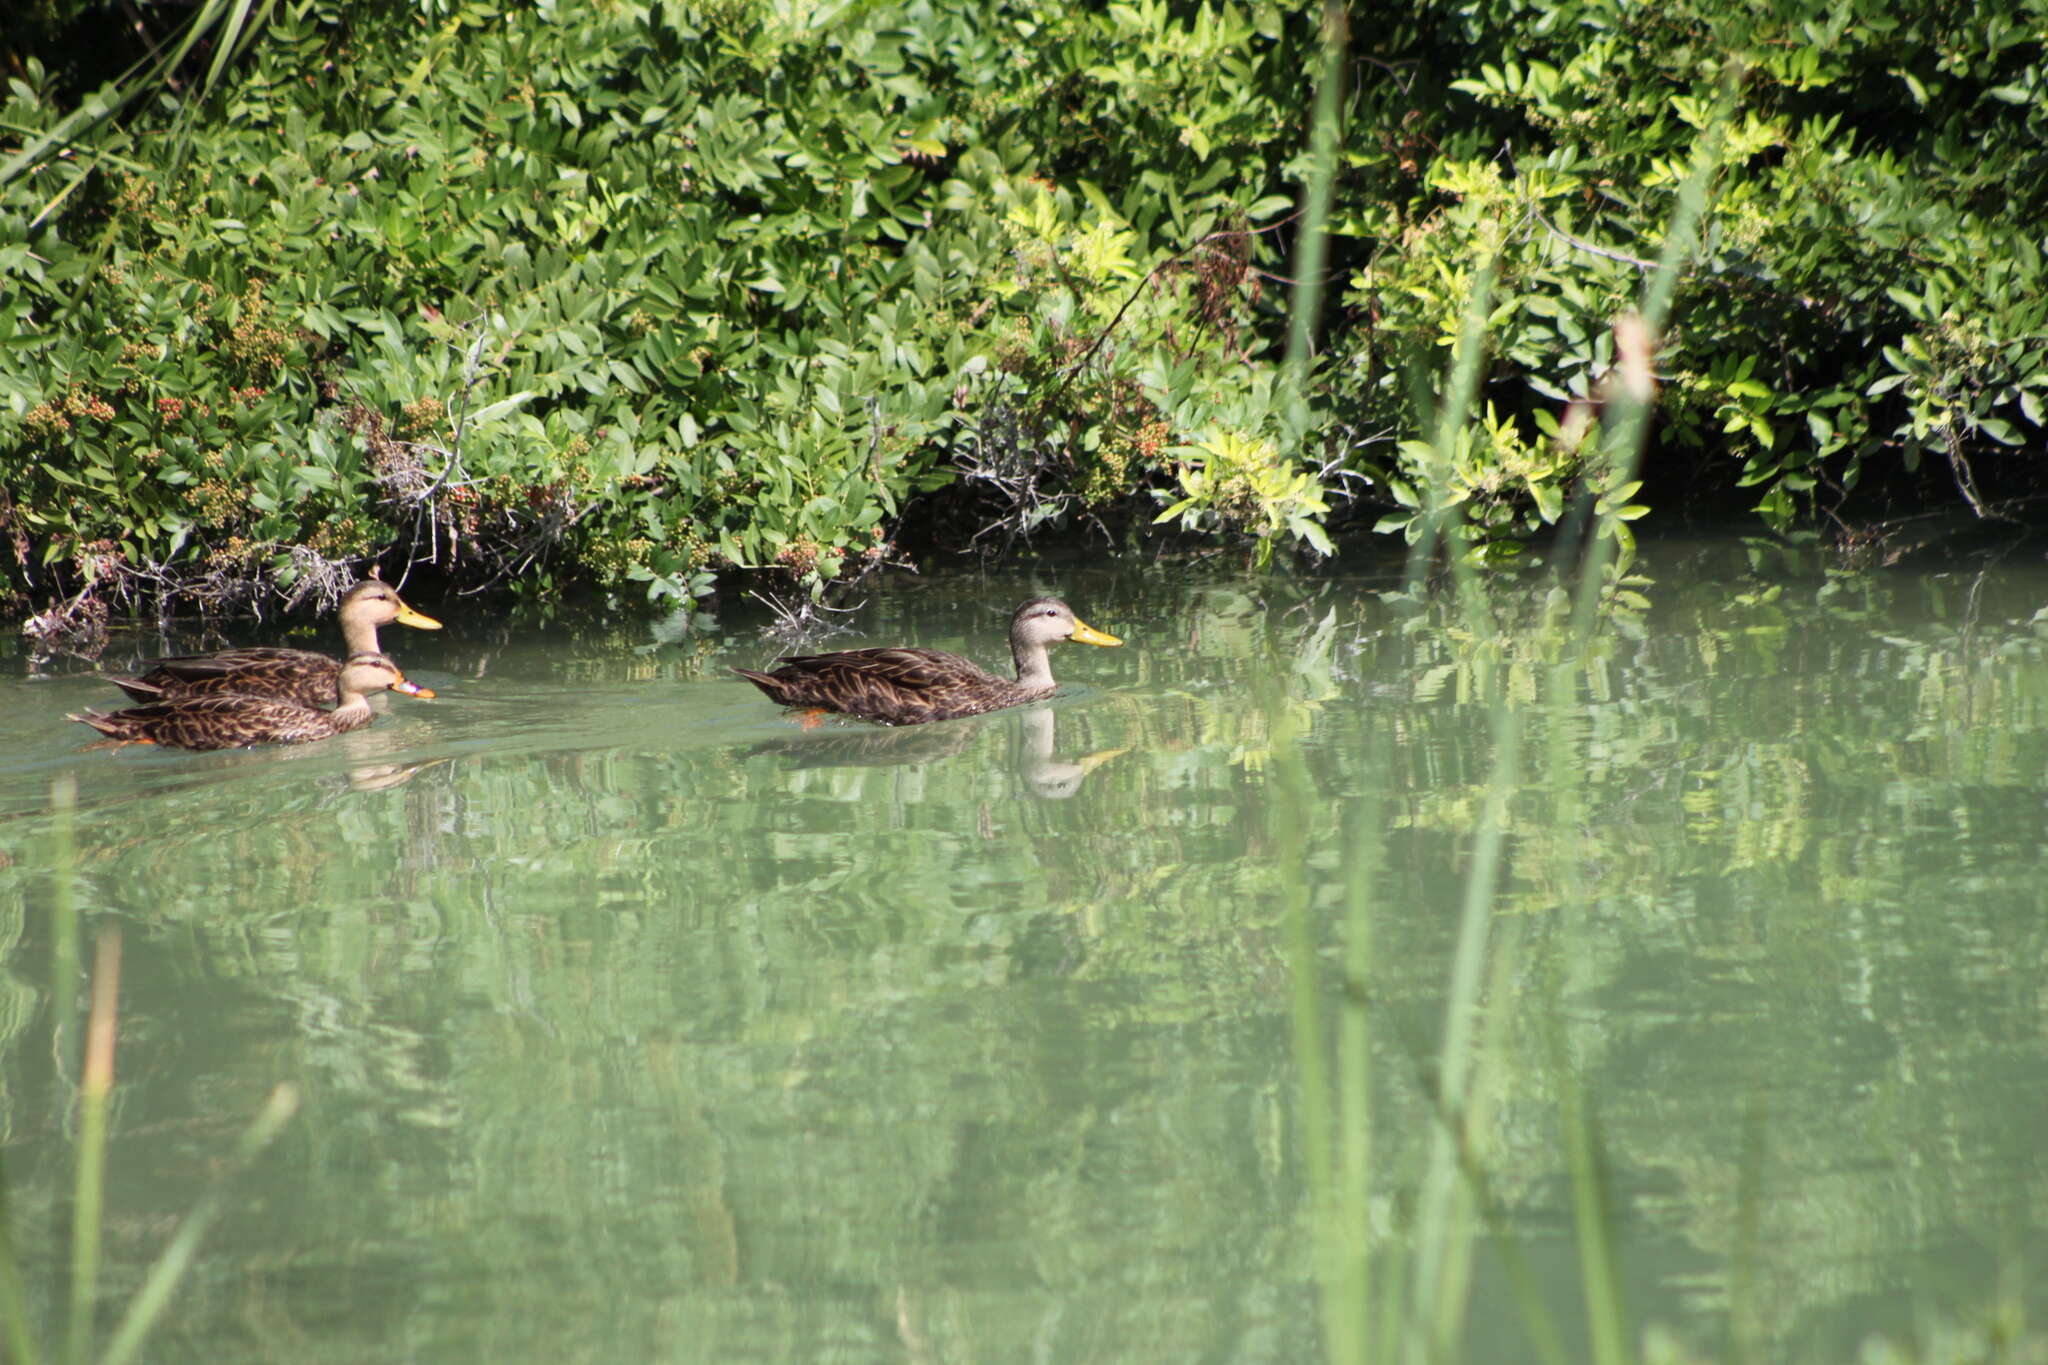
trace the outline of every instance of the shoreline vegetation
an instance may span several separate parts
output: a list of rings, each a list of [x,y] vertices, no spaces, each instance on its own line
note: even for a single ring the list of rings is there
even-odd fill
[[[1874,519],[1932,509],[2025,527],[2048,372],[2040,257],[2044,0],[2005,13],[1902,18],[1867,0],[1813,21],[1685,2],[1650,13],[1603,0],[1380,13],[1134,2],[1081,14],[1039,5],[620,5],[367,12],[315,0],[265,11],[260,31],[211,5],[123,99],[95,83],[129,55],[77,47],[97,8],[47,0],[13,69],[6,123],[23,145],[0,166],[10,298],[0,355],[12,459],[0,468],[16,607],[56,595],[87,624],[110,603],[316,597],[376,560],[543,604],[574,588],[685,602],[743,574],[799,603],[900,560],[1086,533],[1126,547],[1162,533],[1211,541],[1262,568],[1370,531],[1407,542],[1411,590],[1441,561],[1454,587],[1438,605],[1489,731],[1455,830],[1461,882],[1437,1049],[1414,1055],[1427,1097],[1426,1168],[1410,1187],[1376,1153],[1390,1110],[1372,1080],[1391,1016],[1374,991],[1382,788],[1328,783],[1301,743],[1315,719],[1277,670],[1245,697],[1264,737],[1236,780],[1264,791],[1264,836],[1249,853],[1284,925],[1306,1233],[1325,1358],[1345,1362],[1462,1359],[1488,1244],[1534,1359],[1611,1361],[1757,1357],[1768,1349],[1753,1283],[1768,1132],[1761,1100],[1748,1127],[1728,1248],[1726,1347],[1698,1358],[1629,1310],[1606,1096],[1586,1068],[1570,968],[1595,898],[1583,845],[1596,735],[1578,722],[1604,630],[1640,606],[1632,522],[1743,506],[1768,530],[1882,556]],[[1549,1295],[1499,1201],[1487,1138],[1515,1030],[1540,1038],[1555,1115],[1579,1297]],[[2009,1270],[1992,1301],[1900,1348],[1871,1337],[1859,1359],[2038,1358]],[[100,1136],[86,1110],[68,1355],[93,1344]],[[1533,629],[1511,629],[1485,572],[1554,558],[1565,573]],[[1543,877],[1545,847],[1569,851],[1546,884],[1558,914],[1509,913],[1510,875]],[[182,1267],[168,1252],[109,1355],[136,1343]],[[70,789],[52,787],[59,899],[70,896]],[[285,1121],[293,1092],[282,1089],[242,1150]],[[0,1294],[22,1297],[1,1235]]]
[[[1114,551],[1168,533],[1268,562],[1330,555],[1344,536],[1431,540],[1428,508],[1457,507],[1472,562],[1506,568],[1557,556],[1590,526],[1619,542],[1613,581],[1628,568],[1628,524],[1741,511],[1763,528],[1882,559],[1888,520],[1921,512],[2021,529],[2037,514],[2047,385],[2048,5],[1907,15],[1861,0],[1811,20],[1709,0],[1646,9],[1594,0],[1344,13],[1327,204],[1305,213],[1322,15],[1305,5],[1117,3],[1093,12],[1039,3],[387,7],[309,0],[242,14],[225,2],[170,14],[43,0],[0,43],[0,614],[54,638],[95,631],[111,610],[321,609],[370,568],[543,602],[573,591],[686,603],[727,581],[803,604],[876,568],[1080,536]],[[1678,191],[1725,98],[1726,141],[1655,359],[1656,403],[1641,473],[1620,479],[1592,436],[1618,365],[1616,328],[1658,259]],[[1449,353],[1478,281],[1489,290],[1473,393],[1455,432],[1437,431]],[[1320,261],[1311,329],[1289,339],[1293,261]]]

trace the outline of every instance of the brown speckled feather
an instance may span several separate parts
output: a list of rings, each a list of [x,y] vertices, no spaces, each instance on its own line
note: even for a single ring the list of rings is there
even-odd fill
[[[135,700],[149,702],[192,696],[231,694],[268,697],[315,709],[333,704],[342,662],[325,654],[295,649],[252,647],[201,655],[168,657],[150,661],[155,667],[137,678],[113,677],[108,679]]]
[[[107,678],[136,701],[151,703],[188,696],[230,694],[274,698],[317,710],[333,706],[343,661],[320,652],[292,648],[256,646],[150,660],[148,671],[135,678]],[[337,610],[350,656],[379,653],[377,627],[395,622],[423,629],[439,629],[441,624],[407,606],[391,586],[371,577],[356,584],[343,598]]]
[[[1111,646],[1121,642],[1080,622],[1066,604],[1050,597],[1023,603],[1012,617],[1010,633],[1017,680],[1002,679],[961,656],[924,648],[890,647],[786,657],[771,671],[734,669],[783,706],[833,711],[884,724],[907,725],[976,715],[1048,697],[1055,691],[1047,655],[1047,645],[1064,639]]]
[[[283,700],[232,694],[203,694],[102,714],[87,712],[75,717],[114,739],[199,750],[225,749],[263,743],[295,743],[327,738],[368,724],[372,716],[366,705],[360,712],[324,712]]]
[[[819,708],[894,726],[969,716],[1022,703],[1052,694],[1052,686],[1033,689],[996,676],[961,657],[934,650],[892,647],[783,658],[772,672],[735,669],[784,706]]]
[[[280,698],[218,692],[189,694],[111,713],[86,712],[70,716],[121,743],[150,743],[197,750],[212,750],[267,743],[297,743],[323,739],[368,725],[373,717],[367,694],[392,687],[431,697],[433,692],[408,682],[386,656],[374,654],[357,654],[337,667],[337,680],[327,699],[335,709],[323,711]]]

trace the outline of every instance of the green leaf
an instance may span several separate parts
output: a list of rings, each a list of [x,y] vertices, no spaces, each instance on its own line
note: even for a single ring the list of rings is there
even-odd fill
[[[495,421],[519,409],[539,396],[536,391],[524,391],[485,405],[467,416],[465,427],[480,427]]]

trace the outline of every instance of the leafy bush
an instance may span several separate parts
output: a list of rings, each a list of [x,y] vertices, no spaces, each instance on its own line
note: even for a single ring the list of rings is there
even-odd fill
[[[1825,13],[1694,0],[1648,9],[1611,0],[1504,0],[1355,11],[1336,203],[1338,297],[1302,404],[1277,356],[1319,16],[1276,1],[773,6],[742,3],[466,6],[453,13],[316,0],[271,9],[260,33],[207,29],[180,68],[181,99],[97,84],[122,54],[91,6],[54,0],[8,37],[0,180],[0,517],[13,596],[139,592],[235,596],[383,556],[541,595],[581,582],[683,598],[740,569],[815,588],[904,551],[1091,525],[1135,535],[1151,524],[1317,553],[1352,509],[1403,530],[1431,472],[1419,457],[1445,352],[1479,271],[1493,273],[1486,382],[1446,492],[1502,560],[1587,497],[1635,512],[1682,487],[1742,497],[1781,529],[1872,480],[1895,490],[1931,456],[1929,491],[1980,507],[2033,488],[2048,375],[2048,295],[2038,227],[2048,206],[2047,6],[1898,13],[1872,0]],[[1593,399],[1732,54],[1743,62],[1716,201],[1661,352],[1658,445],[1642,500],[1559,427],[1567,399]]]
[[[1509,540],[1553,520],[1588,470],[1556,437],[1555,413],[1567,397],[1586,398],[1615,361],[1606,321],[1631,306],[1731,55],[1739,61],[1736,104],[1703,251],[1684,283],[1658,365],[1664,381],[1656,462],[1665,487],[1748,492],[1756,511],[1781,530],[1812,509],[1833,510],[1870,475],[1895,485],[1932,454],[1974,503],[1988,456],[2003,493],[2034,490],[2040,466],[2011,457],[2039,444],[2048,383],[2048,293],[2038,228],[2048,207],[2048,76],[2042,0],[2010,10],[1902,10],[1865,0],[1827,11],[1690,1],[1648,8],[1598,0],[1487,0],[1432,13],[1444,26],[1390,24],[1361,34],[1371,72],[1360,99],[1346,226],[1364,248],[1346,299],[1362,326],[1331,357],[1336,380],[1362,422],[1414,426],[1408,372],[1452,334],[1475,267],[1496,266],[1487,419],[1469,432],[1480,482],[1523,482],[1527,492],[1482,525]],[[1397,492],[1423,474],[1412,454],[1375,471]]]
[[[281,10],[179,143],[168,99],[0,185],[0,262],[10,302],[0,313],[0,514],[14,538],[17,587],[69,589],[93,582],[207,593],[394,551],[457,576],[547,593],[573,581],[640,585],[653,597],[698,594],[720,569],[768,569],[813,587],[889,555],[908,503],[993,460],[1022,464],[1062,517],[1149,505],[1148,490],[1173,483],[1173,448],[1257,389],[1253,223],[1286,207],[1266,154],[1291,117],[1279,12],[1118,6],[1092,17],[1037,4],[789,9],[752,5],[468,6],[452,18],[330,2]],[[54,126],[68,100],[31,58],[3,116],[26,139]],[[1148,139],[1104,150],[1103,134],[1131,119],[1153,125]],[[1029,432],[998,453],[990,434],[1007,426]]]

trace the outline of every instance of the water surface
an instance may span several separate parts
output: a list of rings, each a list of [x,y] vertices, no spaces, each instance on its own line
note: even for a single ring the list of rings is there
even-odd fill
[[[26,1281],[45,1331],[62,1319],[75,1112],[52,1047],[50,787],[76,780],[77,892],[88,935],[117,926],[125,946],[104,1315],[110,1322],[267,1092],[290,1080],[305,1106],[236,1192],[150,1350],[152,1360],[1310,1360],[1321,1352],[1313,1229],[1328,1200],[1304,1170],[1295,981],[1369,1025],[1374,1145],[1365,1241],[1388,1268],[1409,1256],[1432,1135],[1446,989],[1491,765],[1494,686],[1518,709],[1517,770],[1489,936],[1479,1136],[1488,1210],[1464,1347],[1474,1361],[1526,1356],[1526,1322],[1502,1266],[1520,1264],[1579,1351],[1580,1281],[1559,1104],[1569,1082],[1597,1121],[1629,1315],[1703,1354],[1850,1361],[1870,1334],[1987,1323],[2002,1283],[2040,1317],[2048,1118],[2048,878],[2042,877],[2048,576],[2034,569],[1844,575],[1767,548],[1673,547],[1652,558],[1650,598],[1553,697],[1541,585],[1497,590],[1498,635],[1477,640],[1449,603],[1405,599],[1391,574],[1254,579],[1196,565],[1086,567],[878,585],[834,646],[914,642],[1000,660],[1006,614],[1023,597],[1055,590],[1128,647],[1056,651],[1063,694],[1044,706],[923,728],[798,727],[724,669],[772,659],[764,609],[740,599],[692,616],[520,627],[458,601],[419,601],[449,628],[384,640],[437,700],[383,699],[373,728],[316,746],[209,754],[95,750],[63,713],[119,700],[81,664],[0,653],[0,1126]],[[106,667],[185,641],[117,635]],[[1341,954],[1367,924],[1369,970],[1353,980]],[[1292,906],[1306,915],[1315,954],[1289,951]]]

